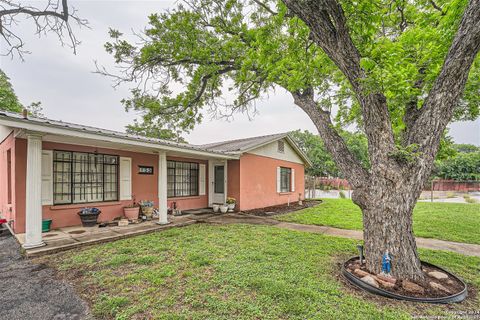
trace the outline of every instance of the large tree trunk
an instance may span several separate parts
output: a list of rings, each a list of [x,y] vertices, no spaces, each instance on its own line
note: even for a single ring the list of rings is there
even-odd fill
[[[349,81],[362,110],[363,128],[368,139],[368,148],[371,168],[368,172],[361,167],[335,131],[329,118],[329,113],[321,109],[315,101],[312,88],[299,92],[292,93],[296,103],[308,114],[316,126],[328,150],[341,170],[348,178],[354,189],[354,202],[360,206],[363,212],[365,249],[367,268],[374,272],[380,272],[383,252],[388,249],[393,257],[392,271],[395,276],[405,279],[419,280],[423,278],[412,229],[412,212],[425,181],[430,174],[432,165],[439,146],[439,142],[464,89],[470,68],[480,49],[480,0],[469,0],[462,19],[441,71],[426,99],[421,109],[415,111],[416,115],[407,115],[408,121],[404,147],[417,145],[417,153],[413,161],[401,163],[393,155],[398,151],[395,145],[386,96],[381,92],[373,92],[363,87],[363,83],[367,76],[360,64],[361,57],[350,36],[346,17],[338,0],[282,0],[290,10],[305,22],[311,31],[311,36],[314,41],[338,67]]]
[[[413,210],[421,188],[415,188],[402,181],[390,181],[382,177],[372,177],[371,184],[368,188],[367,195],[360,204],[363,214],[364,237],[366,265],[367,269],[377,274],[381,272],[383,254],[388,250],[392,258],[392,274],[396,277],[403,279],[422,280],[423,276],[412,227],[412,216]]]

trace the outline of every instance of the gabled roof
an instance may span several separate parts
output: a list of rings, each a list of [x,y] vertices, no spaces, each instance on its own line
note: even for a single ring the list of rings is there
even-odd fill
[[[207,149],[221,152],[236,153],[243,153],[263,145],[286,137],[288,133],[279,133],[281,134],[276,134],[261,136],[239,139],[223,141],[201,145],[203,147]]]
[[[199,146],[206,149],[218,152],[226,153],[234,155],[240,155],[247,152],[251,151],[260,147],[279,140],[285,139],[296,152],[302,159],[306,164],[311,165],[311,162],[308,157],[298,146],[288,133],[280,133],[278,134],[266,135],[247,138],[224,141],[213,143],[205,144]]]

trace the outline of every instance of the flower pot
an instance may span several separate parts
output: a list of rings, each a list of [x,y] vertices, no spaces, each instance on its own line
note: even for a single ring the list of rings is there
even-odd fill
[[[228,206],[226,205],[221,205],[220,208],[221,213],[226,213],[228,210]]]
[[[233,212],[235,208],[236,203],[235,205],[235,203],[231,203],[229,204],[228,205],[228,210],[229,212]]]
[[[217,213],[219,211],[220,207],[220,205],[218,204],[214,204],[212,205],[213,211],[213,212]]]
[[[78,212],[78,214],[80,217],[83,226],[86,227],[92,227],[96,225],[98,217],[101,212],[99,209],[95,208],[85,208]]]
[[[50,230],[51,225],[52,221],[52,219],[46,219],[42,220],[42,232],[49,232]]]
[[[129,220],[134,220],[138,219],[139,213],[139,207],[124,207],[124,216]]]
[[[144,206],[140,207],[142,208],[142,212],[148,219],[152,219],[150,218],[152,217],[154,208],[149,206],[150,207]]]

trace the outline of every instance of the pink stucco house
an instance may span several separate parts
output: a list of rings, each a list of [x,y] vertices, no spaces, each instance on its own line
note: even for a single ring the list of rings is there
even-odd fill
[[[25,249],[43,245],[41,227],[41,219],[52,219],[52,228],[80,225],[80,219],[77,213],[84,206],[101,208],[100,221],[108,221],[123,214],[123,207],[139,200],[153,200],[159,209],[159,223],[168,223],[167,212],[174,201],[180,210],[211,207],[215,203],[224,203],[227,197],[237,198],[237,210],[246,210],[296,201],[304,196],[304,168],[309,165],[309,160],[286,133],[200,145],[184,144],[130,135],[124,133],[0,111],[0,218],[6,218],[14,233],[25,233]]]

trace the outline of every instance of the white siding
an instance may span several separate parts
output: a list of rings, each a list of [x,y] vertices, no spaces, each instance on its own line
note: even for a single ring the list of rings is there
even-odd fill
[[[257,155],[262,156],[278,159],[295,163],[304,164],[304,162],[300,156],[297,153],[290,145],[287,140],[283,139],[284,143],[284,152],[278,152],[278,141],[275,141],[248,152],[249,153]]]

